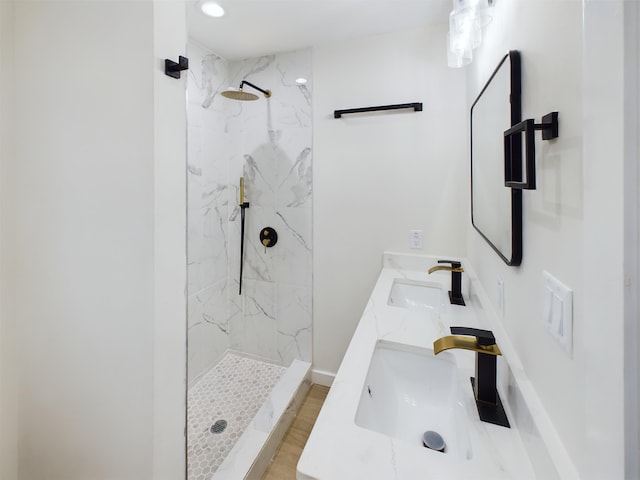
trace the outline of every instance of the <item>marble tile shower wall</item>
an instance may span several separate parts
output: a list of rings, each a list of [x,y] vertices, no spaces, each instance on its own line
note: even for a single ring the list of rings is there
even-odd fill
[[[231,296],[230,310],[241,311],[242,315],[231,315],[230,341],[231,348],[289,365],[293,358],[311,362],[312,181],[311,49],[250,59],[229,64],[229,78],[234,86],[244,79],[264,89],[272,90],[272,98],[251,102],[231,102],[229,106],[229,130],[231,134],[231,177],[235,187],[240,176],[245,176],[246,199],[251,205],[246,212],[243,296]],[[234,280],[238,278],[240,222],[237,206],[231,215],[230,230],[230,274]],[[278,243],[266,251],[259,239],[260,230],[269,226],[278,232]],[[237,188],[229,188],[229,203],[237,205]],[[305,77],[309,82],[303,86],[296,83],[298,77]]]
[[[222,85],[228,85],[228,66],[226,61],[191,41],[188,48],[190,63],[187,79],[188,157],[187,174],[188,207],[187,224],[188,296],[188,359],[190,384],[218,361],[229,346],[229,318],[228,229],[228,199],[230,142],[227,132],[227,101],[217,93]]]
[[[236,62],[228,62],[191,41],[189,45],[190,69],[187,82],[188,96],[188,311],[189,379],[191,383],[217,362],[227,348],[254,355],[285,365],[296,359],[311,361],[311,201],[312,197],[311,50],[272,55]],[[222,97],[219,93],[230,85],[237,86],[243,78],[273,92],[272,98],[250,102],[237,102]],[[240,222],[238,182],[240,176],[245,176],[246,198],[251,207],[246,211],[243,295],[238,295]],[[267,225],[275,228],[279,236],[277,245],[266,252],[259,240],[259,231]],[[295,80],[299,77],[308,78],[307,85],[298,85]]]

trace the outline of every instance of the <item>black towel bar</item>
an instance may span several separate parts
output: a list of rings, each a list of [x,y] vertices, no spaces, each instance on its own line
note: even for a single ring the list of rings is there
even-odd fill
[[[343,114],[361,113],[370,112],[390,110],[405,109],[411,108],[415,111],[423,111],[422,102],[413,102],[415,103],[410,103],[390,105],[376,106],[359,108],[338,110],[334,110],[334,118],[341,118]]]

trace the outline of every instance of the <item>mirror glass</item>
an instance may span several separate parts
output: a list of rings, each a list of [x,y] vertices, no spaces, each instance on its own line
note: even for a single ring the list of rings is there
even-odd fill
[[[500,62],[471,107],[471,199],[472,223],[474,227],[508,265],[520,265],[522,253],[522,191],[505,187],[504,168],[504,131],[521,120],[521,88],[520,59],[517,51],[510,51]]]

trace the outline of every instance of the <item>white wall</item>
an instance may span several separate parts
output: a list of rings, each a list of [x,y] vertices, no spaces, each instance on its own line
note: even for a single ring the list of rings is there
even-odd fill
[[[20,2],[15,5],[16,164],[14,177],[19,214],[15,227],[17,275],[15,279],[17,318],[21,328],[20,357],[19,477],[23,479],[126,479],[176,478],[184,469],[184,343],[185,339],[184,166],[184,85],[159,73],[163,56],[177,56],[186,43],[171,49],[154,44],[154,34],[167,40],[169,20],[180,22],[174,11],[154,12],[153,2]],[[162,130],[176,124],[160,118],[177,110],[182,114],[182,131]],[[161,141],[174,135],[182,136],[182,142]],[[162,94],[173,95],[167,105],[162,102]],[[154,33],[154,21],[161,21],[160,30]]]
[[[637,466],[625,462],[625,455],[636,457],[633,463],[637,462],[637,445],[629,451],[624,437],[625,429],[638,432],[637,413],[625,408],[625,390],[634,386],[625,375],[626,368],[638,375],[637,343],[626,341],[627,336],[635,336],[638,321],[637,312],[626,311],[626,299],[638,299],[637,275],[633,263],[638,251],[637,237],[629,237],[630,219],[625,217],[636,208],[637,183],[626,179],[637,172],[637,151],[629,148],[637,145],[637,85],[626,83],[637,75],[639,58],[636,43],[629,45],[627,35],[629,26],[638,35],[638,24],[627,18],[630,1],[605,2],[588,0],[584,4],[584,108],[585,220],[584,224],[585,254],[585,319],[585,404],[587,447],[578,460],[587,478],[618,477],[637,478]],[[635,398],[637,410],[637,391],[626,399]],[[601,349],[604,344],[614,348]],[[602,260],[598,266],[594,258]]]
[[[414,252],[455,256],[465,254],[465,238],[469,216],[468,160],[466,146],[465,71],[446,68],[445,27],[437,27],[376,36],[314,48],[313,70],[314,74],[314,288],[314,369],[332,372],[337,370],[381,267],[382,251],[409,252],[409,230],[422,230],[424,237],[423,249]],[[407,111],[332,118],[335,109],[413,102],[423,102],[424,111],[415,113]]]
[[[519,1],[496,3],[493,19],[469,72],[469,106],[503,54],[510,49],[520,50],[522,58],[523,118],[537,118],[553,110],[559,111],[560,136],[556,141],[544,142],[536,135],[538,189],[523,192],[523,260],[520,268],[507,267],[474,230],[469,232],[468,255],[491,299],[496,300],[496,280],[501,277],[505,285],[505,311],[503,324],[537,393],[549,415],[581,478],[625,478],[623,434],[623,177],[623,63],[621,2],[586,2],[583,31],[583,3],[578,1],[550,2]],[[572,356],[567,355],[544,329],[542,318],[542,270],[547,270],[574,290],[574,348]]]
[[[638,478],[640,474],[640,443],[639,418],[640,396],[639,391],[640,377],[638,345],[640,345],[640,326],[638,320],[640,313],[640,250],[640,170],[638,166],[640,154],[640,5],[637,1],[624,3],[625,58],[637,60],[624,63],[625,106],[625,171],[624,175],[625,207],[625,247],[624,251],[625,261],[624,269],[625,281],[625,404],[625,473],[628,478]]]
[[[154,285],[153,342],[153,480],[176,480],[184,478],[186,455],[186,310],[187,273],[186,268],[186,116],[185,103],[186,89],[186,72],[182,72],[179,81],[164,74],[164,58],[177,60],[179,55],[185,55],[187,42],[185,3],[180,1],[154,0],[153,20],[154,36],[153,64],[146,65],[153,70],[154,108],[153,112],[154,142],[153,175],[154,201]]]
[[[17,480],[17,449],[16,445],[17,431],[16,375],[15,324],[10,303],[13,297],[11,275],[12,268],[10,255],[13,226],[13,208],[12,204],[13,192],[12,169],[14,152],[13,129],[13,8],[10,2],[0,2],[0,63],[3,67],[0,71],[0,180],[0,244],[0,327],[0,478],[7,480]]]

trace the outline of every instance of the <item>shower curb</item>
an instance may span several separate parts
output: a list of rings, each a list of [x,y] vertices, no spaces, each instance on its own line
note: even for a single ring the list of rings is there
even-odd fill
[[[285,434],[298,412],[311,385],[311,363],[294,360],[282,376],[257,413],[213,476],[210,480],[260,480],[276,452]]]

